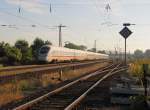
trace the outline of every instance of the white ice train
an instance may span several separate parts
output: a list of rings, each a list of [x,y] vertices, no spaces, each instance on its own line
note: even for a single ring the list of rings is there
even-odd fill
[[[108,55],[104,54],[97,53],[85,51],[78,50],[65,48],[63,47],[56,47],[48,45],[45,45],[40,48],[38,57],[39,61],[49,62],[58,61],[58,62],[60,61],[64,61],[79,60],[88,60],[103,59],[108,59]]]

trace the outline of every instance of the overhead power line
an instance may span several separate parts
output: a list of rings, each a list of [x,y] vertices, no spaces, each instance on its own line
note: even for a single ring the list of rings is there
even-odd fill
[[[5,14],[9,15],[10,16],[17,17],[15,18],[21,19],[28,22],[33,23],[35,23],[35,25],[38,25],[44,28],[49,29],[53,27],[51,26],[39,23],[38,21],[30,19],[26,17],[21,16],[13,14],[7,11],[4,11],[0,10],[1,11]]]
[[[8,24],[1,24],[0,26],[5,27],[20,27],[18,26],[23,27],[37,27],[37,26],[33,24],[34,25],[20,25]]]

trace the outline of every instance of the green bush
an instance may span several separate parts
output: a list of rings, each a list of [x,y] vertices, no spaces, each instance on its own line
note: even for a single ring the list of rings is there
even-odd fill
[[[16,40],[15,47],[19,49],[20,49],[20,50],[22,54],[21,63],[24,64],[28,64],[32,63],[33,56],[32,53],[32,48],[30,48],[28,42],[25,40],[18,40],[17,42]]]
[[[15,47],[12,47],[8,44],[3,42],[1,43],[0,44],[0,63],[7,64],[14,64],[18,62],[20,62],[20,61],[22,57],[22,55],[20,49],[19,49]]]
[[[22,56],[21,51],[15,47],[6,47],[5,50],[6,55],[9,61],[9,63],[14,64],[12,63],[19,62],[21,60]]]

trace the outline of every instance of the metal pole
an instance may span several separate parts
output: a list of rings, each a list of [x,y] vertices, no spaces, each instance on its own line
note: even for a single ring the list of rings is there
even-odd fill
[[[125,39],[125,65],[127,65],[127,62],[126,55],[127,57],[126,52],[126,37]]]
[[[63,26],[61,23],[58,27],[59,29],[59,47],[62,47],[62,28],[67,26]]]
[[[97,43],[96,39],[94,44],[95,52],[97,52]]]
[[[61,24],[59,27],[59,47],[62,47],[62,43],[61,30]]]

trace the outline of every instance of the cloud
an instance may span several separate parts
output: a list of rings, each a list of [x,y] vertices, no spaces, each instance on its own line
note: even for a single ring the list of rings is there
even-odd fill
[[[0,12],[0,16],[4,16],[5,14],[2,12]]]
[[[26,11],[30,12],[35,13],[41,14],[45,12],[44,11],[45,6],[39,3],[39,0],[6,0],[7,3],[10,4],[19,6]]]

